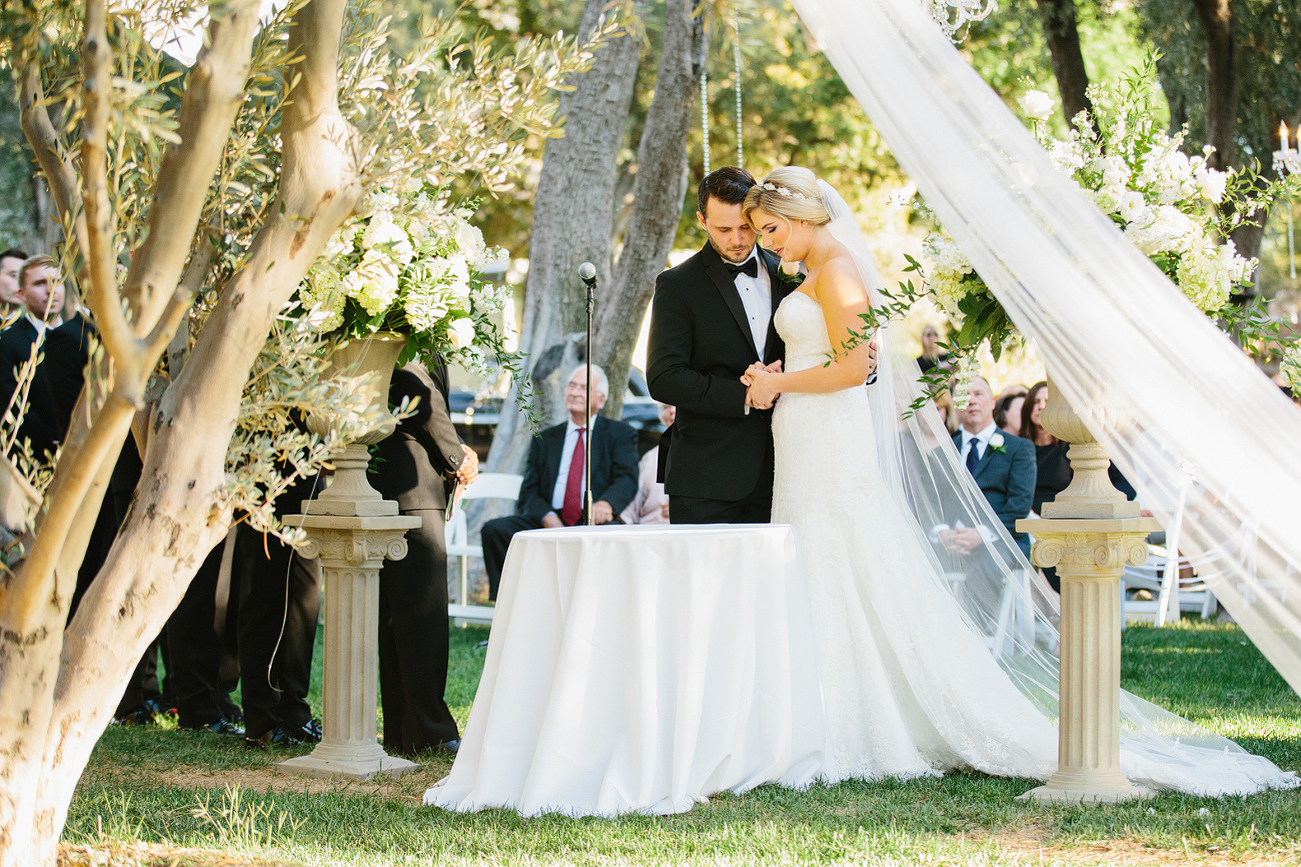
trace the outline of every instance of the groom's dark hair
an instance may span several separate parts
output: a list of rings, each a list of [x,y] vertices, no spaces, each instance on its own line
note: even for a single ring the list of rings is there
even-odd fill
[[[747,171],[742,168],[733,166],[724,166],[706,175],[698,186],[698,211],[705,216],[707,200],[712,197],[726,204],[738,205],[744,202],[746,195],[757,183],[754,177]]]

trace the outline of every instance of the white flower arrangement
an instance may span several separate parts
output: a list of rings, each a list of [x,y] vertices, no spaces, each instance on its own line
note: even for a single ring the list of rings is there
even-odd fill
[[[448,210],[445,196],[422,185],[410,189],[381,189],[370,194],[371,213],[345,226],[333,237],[299,289],[298,301],[307,319],[318,332],[350,338],[391,330],[409,337],[403,361],[418,355],[428,359],[435,355],[453,358],[476,369],[485,364],[479,348],[490,349],[502,358],[501,336],[489,317],[501,311],[511,298],[510,287],[495,287],[481,279],[483,268],[506,257],[505,251],[487,246],[481,231],[469,222],[471,211],[467,208]]]
[[[1071,175],[1098,206],[1122,228],[1126,236],[1167,274],[1193,303],[1204,312],[1218,311],[1228,303],[1231,293],[1254,271],[1255,263],[1238,255],[1214,206],[1223,203],[1230,188],[1230,174],[1212,168],[1207,162],[1214,149],[1208,145],[1199,156],[1183,152],[1184,132],[1171,137],[1153,124],[1150,98],[1139,86],[1145,77],[1133,77],[1119,96],[1117,110],[1105,116],[1096,130],[1087,112],[1074,118],[1075,128],[1065,140],[1050,137],[1043,121],[1046,115],[1029,112],[1038,138],[1058,168]],[[1091,97],[1098,106],[1107,102],[1105,92],[1096,87]]]
[[[1239,255],[1227,233],[1249,208],[1239,208],[1227,219],[1216,206],[1246,197],[1246,180],[1212,168],[1207,161],[1213,151],[1208,145],[1199,156],[1183,153],[1184,133],[1170,136],[1153,122],[1154,108],[1147,83],[1155,73],[1150,61],[1148,66],[1126,79],[1126,87],[1113,99],[1098,86],[1090,92],[1095,105],[1116,104],[1096,126],[1087,112],[1074,118],[1075,128],[1064,140],[1050,136],[1045,122],[1056,106],[1046,93],[1031,90],[1019,102],[1049,157],[1058,168],[1072,177],[1101,210],[1111,217],[1140,251],[1152,259],[1198,308],[1211,314],[1224,310],[1235,287],[1245,286],[1257,263]],[[922,248],[930,262],[926,290],[939,307],[959,321],[983,317],[989,320],[963,329],[959,338],[1004,339],[1012,329],[979,275],[952,241],[937,232],[927,237]]]

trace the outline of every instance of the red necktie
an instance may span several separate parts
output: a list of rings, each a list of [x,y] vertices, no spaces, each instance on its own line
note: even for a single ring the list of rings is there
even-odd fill
[[[583,502],[583,494],[582,490],[585,458],[585,428],[578,428],[578,435],[569,466],[561,516],[563,524],[573,526],[578,523],[582,516]]]

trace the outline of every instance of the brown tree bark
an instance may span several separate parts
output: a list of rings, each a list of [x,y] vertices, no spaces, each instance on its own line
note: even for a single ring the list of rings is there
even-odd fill
[[[605,368],[613,386],[604,413],[618,419],[625,391],[613,383],[625,383],[644,315],[653,295],[656,275],[665,268],[681,215],[681,205],[689,184],[686,137],[694,117],[693,109],[700,71],[704,62],[705,41],[703,19],[694,16],[684,0],[669,0],[666,6],[664,41],[654,94],[639,147],[632,212],[610,287],[602,293],[594,335],[594,360]]]
[[[1093,105],[1087,94],[1089,81],[1082,54],[1076,16],[1075,0],[1037,0],[1037,7],[1050,52],[1054,74],[1060,93],[1067,122],[1074,128],[1074,118],[1082,111],[1093,112]]]
[[[641,46],[640,39],[625,37],[609,41],[596,52],[590,69],[574,77],[572,91],[561,96],[558,113],[564,118],[564,136],[547,142],[535,197],[528,255],[529,262],[519,346],[526,355],[522,380],[514,388],[537,388],[537,411],[545,425],[563,419],[562,380],[585,353],[585,290],[576,270],[586,260],[596,265],[600,286],[608,283],[610,272],[610,236],[619,151],[630,108]],[[533,431],[508,398],[507,411],[502,413],[490,451],[489,468],[499,472],[522,472]],[[588,0],[579,29],[580,40],[589,38],[608,4],[605,0]],[[638,0],[636,11],[644,16],[648,3]]]
[[[1206,141],[1217,149],[1210,159],[1210,166],[1225,171],[1237,165],[1238,153],[1236,130],[1239,96],[1239,79],[1237,67],[1237,51],[1233,11],[1229,0],[1192,0],[1206,37],[1207,54],[1206,111]]]
[[[561,102],[566,119],[565,138],[549,142],[535,202],[521,349],[530,354],[525,381],[540,392],[538,403],[543,424],[556,423],[565,417],[559,394],[564,376],[585,357],[585,293],[575,271],[583,260],[596,264],[600,281],[593,323],[593,360],[607,369],[611,390],[604,414],[617,419],[642,318],[653,293],[655,276],[664,268],[675,237],[688,182],[686,143],[704,47],[704,27],[689,0],[669,0],[658,77],[639,146],[633,190],[634,200],[616,265],[610,266],[618,154],[630,105],[639,47],[633,38],[606,45],[590,70],[575,79],[576,90]],[[521,413],[507,411],[498,425],[488,464],[498,472],[522,472],[532,431]],[[590,0],[582,26],[590,28],[604,3]],[[638,14],[646,14],[646,3],[637,4]]]

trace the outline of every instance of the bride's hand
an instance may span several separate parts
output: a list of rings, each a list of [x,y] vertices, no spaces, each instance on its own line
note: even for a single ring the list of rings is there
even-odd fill
[[[741,382],[747,386],[752,384],[756,375],[767,372],[772,372],[758,361],[752,364],[740,378]],[[780,366],[780,361],[775,363]]]
[[[760,409],[767,409],[771,407],[780,392],[777,384],[775,375],[764,370],[753,375],[747,393],[746,401],[748,405]]]

